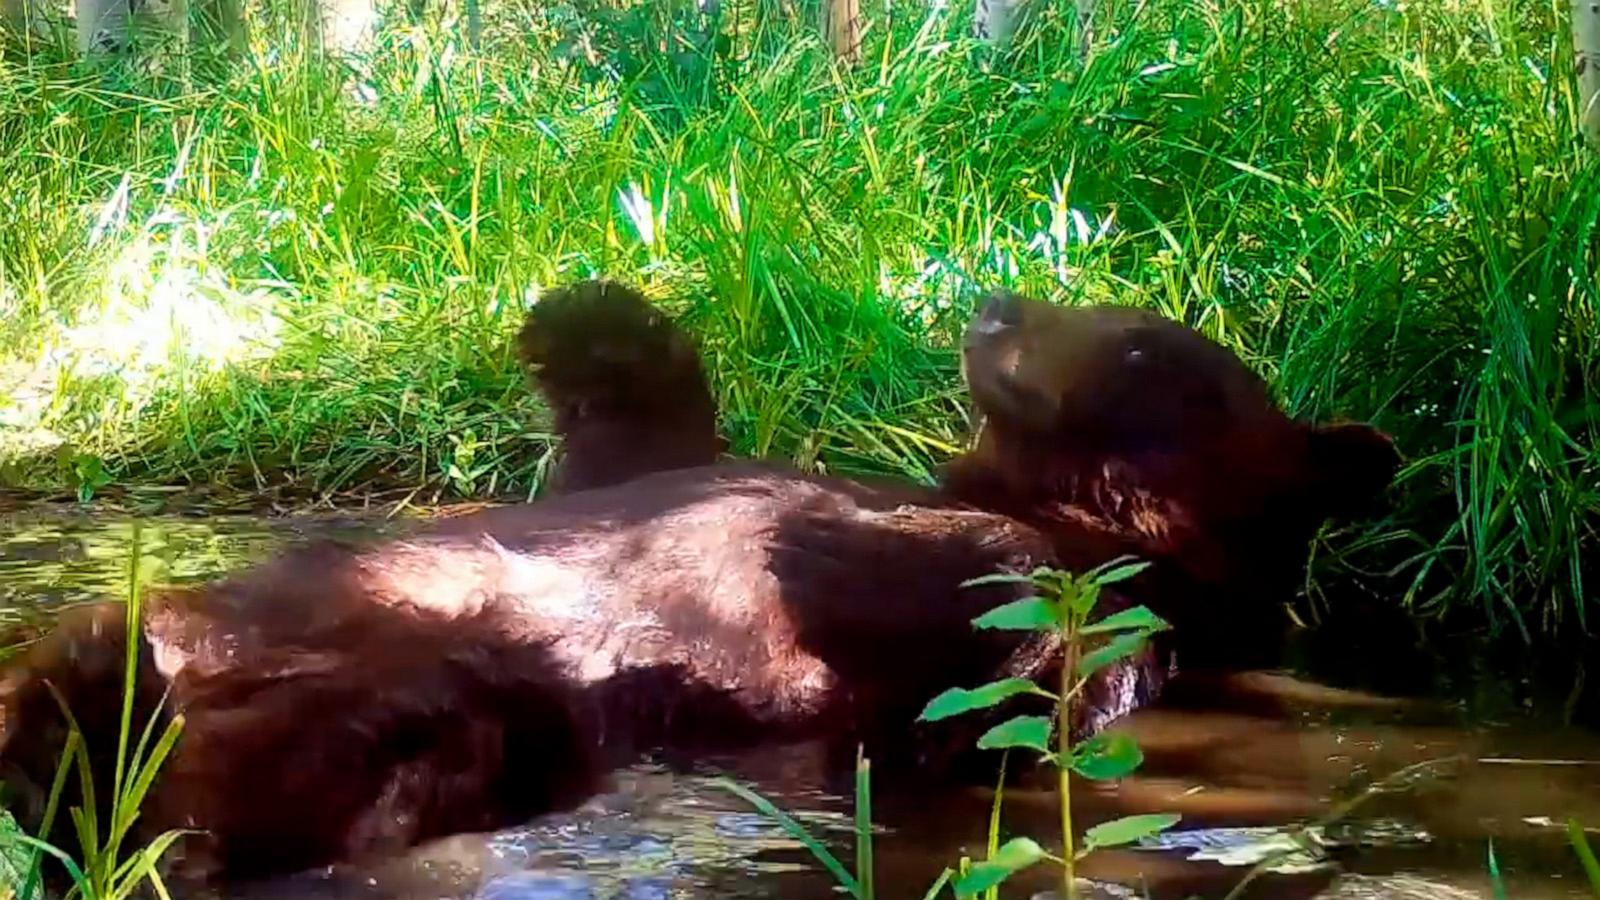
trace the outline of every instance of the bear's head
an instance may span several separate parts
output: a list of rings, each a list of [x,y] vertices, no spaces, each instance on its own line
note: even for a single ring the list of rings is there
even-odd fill
[[[1103,555],[1104,544],[1085,535],[1115,535],[1126,549],[1181,578],[1180,591],[1221,601],[1288,601],[1306,562],[1309,542],[1327,519],[1356,516],[1378,508],[1401,462],[1390,438],[1364,423],[1316,424],[1288,417],[1274,402],[1266,384],[1232,352],[1182,324],[1152,312],[1115,306],[1064,307],[1000,291],[984,297],[963,339],[962,367],[980,423],[975,449],[952,466],[946,486],[967,501],[1010,513],[1056,532],[1065,564],[1087,567],[1104,560],[1078,558],[1081,546]]]

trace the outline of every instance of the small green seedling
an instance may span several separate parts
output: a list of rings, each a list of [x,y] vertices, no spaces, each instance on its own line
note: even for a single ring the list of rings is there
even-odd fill
[[[1058,692],[1049,691],[1024,678],[1006,678],[973,689],[953,688],[930,700],[919,719],[932,722],[991,707],[1022,694],[1048,697],[1055,705],[1054,716],[1019,715],[994,726],[979,738],[976,746],[986,749],[1029,749],[1057,768],[1061,819],[1061,853],[1055,856],[1029,837],[1016,837],[991,851],[989,859],[970,865],[954,883],[956,894],[963,898],[991,892],[1009,877],[1044,860],[1061,866],[1063,897],[1077,900],[1075,864],[1093,850],[1129,844],[1174,826],[1181,818],[1173,813],[1129,816],[1089,828],[1078,841],[1071,820],[1070,773],[1095,780],[1119,779],[1135,771],[1144,759],[1134,739],[1121,733],[1101,734],[1075,744],[1069,736],[1078,698],[1093,676],[1103,669],[1140,651],[1152,635],[1170,626],[1146,607],[1136,606],[1090,622],[1105,587],[1134,577],[1149,565],[1121,557],[1079,576],[1042,566],[1027,574],[997,574],[968,581],[964,586],[1017,582],[1031,586],[1037,594],[1002,605],[974,620],[977,628],[1044,632],[1059,635],[1065,654]]]

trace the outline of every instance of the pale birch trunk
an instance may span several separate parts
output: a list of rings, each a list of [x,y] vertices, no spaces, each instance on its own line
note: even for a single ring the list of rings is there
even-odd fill
[[[1027,0],[977,0],[974,12],[973,34],[976,38],[1002,50],[1012,43],[1025,18]],[[1096,10],[1096,0],[1075,0],[1075,36],[1077,57],[1081,61],[1085,60],[1094,39],[1094,14]]]
[[[1080,63],[1087,61],[1094,39],[1094,16],[1097,4],[1095,0],[1076,0],[1076,18],[1077,22],[1076,45],[1076,53]]]
[[[976,38],[1000,49],[1008,47],[1013,39],[1022,16],[1025,0],[977,0],[974,14],[973,33]]]
[[[322,50],[341,55],[348,55],[367,49],[376,32],[378,13],[374,0],[308,0],[309,23]]]
[[[241,0],[198,0],[192,6],[189,0],[72,0],[77,49],[85,56],[126,50],[139,31],[155,32],[182,45],[208,47],[225,44],[230,51],[239,52],[245,48],[246,34]],[[25,19],[43,24],[42,16],[47,12],[45,0],[0,0],[0,4],[14,2]]]
[[[861,25],[859,0],[821,0],[822,22],[822,31],[836,59],[847,64],[856,64],[860,58]]]
[[[187,42],[188,3],[184,0],[75,0],[75,27],[79,53],[86,55],[123,51],[134,36],[135,29],[150,28],[177,35]]]
[[[1600,0],[1574,0],[1571,12],[1571,24],[1574,42],[1580,127],[1591,148],[1600,149],[1600,94]]]

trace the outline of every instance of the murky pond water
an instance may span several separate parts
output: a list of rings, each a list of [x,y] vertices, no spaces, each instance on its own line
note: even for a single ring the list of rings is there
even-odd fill
[[[1311,848],[1280,859],[1244,896],[1281,898],[1487,898],[1492,896],[1485,864],[1490,839],[1513,899],[1588,897],[1560,826],[1570,817],[1600,827],[1600,735],[1512,714],[1472,721],[1448,699],[1403,702],[1260,672],[1201,686],[1120,724],[1138,738],[1147,759],[1137,776],[1113,786],[1081,786],[1075,806],[1080,826],[1133,812],[1178,811],[1184,821],[1166,846],[1096,854],[1084,875],[1133,888],[1129,896],[1222,898],[1263,855],[1286,847],[1285,826],[1319,820],[1357,793],[1367,798],[1345,817],[1311,832]],[[801,746],[708,762],[691,774],[642,765],[617,774],[612,789],[578,810],[491,835],[458,835],[378,865],[337,867],[228,892],[230,900],[434,900],[577,900],[581,898],[824,898],[841,896],[798,844],[715,783],[725,773],[747,781],[802,820],[847,860],[851,858],[850,800],[822,793],[816,748]],[[43,619],[62,604],[122,594],[132,519],[51,508],[0,512],[0,624]],[[941,870],[964,854],[981,855],[992,794],[978,789],[902,796],[885,789],[875,799],[878,896],[918,898]],[[262,558],[284,542],[318,535],[368,536],[405,528],[399,522],[361,517],[194,518],[144,519],[143,551],[163,561],[165,581],[202,579]],[[1004,796],[1006,833],[1051,836],[1057,823],[1053,792],[1042,788],[1014,788]],[[1053,887],[1042,870],[1006,893],[1017,898]],[[1410,774],[1371,791],[1372,783],[1407,770]]]

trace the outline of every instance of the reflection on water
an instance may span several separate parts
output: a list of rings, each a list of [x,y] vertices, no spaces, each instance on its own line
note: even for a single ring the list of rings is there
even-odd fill
[[[134,521],[127,516],[106,516],[63,505],[8,511],[0,507],[0,625],[36,621],[51,610],[73,603],[124,597]],[[204,579],[262,559],[286,542],[321,536],[363,537],[389,532],[401,526],[399,522],[329,515],[262,518],[242,516],[142,518],[140,552],[159,561],[159,580],[176,583]]]
[[[619,773],[611,790],[572,813],[548,816],[519,828],[488,835],[463,835],[435,842],[401,858],[363,867],[337,867],[229,893],[250,900],[457,897],[484,900],[533,900],[537,898],[640,898],[829,896],[828,885],[780,830],[717,786],[709,773],[674,774],[655,766],[641,766]],[[778,788],[784,802],[813,833],[839,847],[849,844],[849,805],[835,796]]]
[[[1257,861],[1276,861],[1245,896],[1331,900],[1444,900],[1491,897],[1484,859],[1490,838],[1515,900],[1587,897],[1561,827],[1569,817],[1600,826],[1600,740],[1590,733],[1514,718],[1491,724],[1467,722],[1450,704],[1401,702],[1262,673],[1190,685],[1161,708],[1143,711],[1121,724],[1141,743],[1147,760],[1137,776],[1116,784],[1077,787],[1079,827],[1134,812],[1180,812],[1181,830],[1155,846],[1096,854],[1083,874],[1133,889],[1098,896],[1223,897]],[[747,780],[803,821],[845,860],[853,859],[849,799],[823,793],[817,748],[799,746],[706,763],[690,774],[644,765],[617,774],[612,789],[578,810],[492,835],[459,835],[383,862],[337,867],[227,892],[240,900],[470,900],[578,900],[582,898],[829,898],[841,895],[800,845],[714,784],[722,772]],[[65,603],[121,594],[132,523],[124,519],[35,510],[0,516],[0,616],[25,622]],[[992,795],[983,789],[875,796],[879,896],[917,898],[945,866],[982,850]],[[402,526],[347,518],[151,520],[145,529],[145,551],[165,561],[167,580],[201,579],[261,558],[286,540],[331,533],[359,538]],[[1057,823],[1053,793],[1042,786],[1009,789],[1003,814],[1007,833],[1048,837]],[[1285,826],[1314,821],[1363,791],[1367,798],[1347,817],[1310,830],[1303,844],[1292,844]],[[1026,897],[1056,886],[1042,869],[1021,880],[1005,896]],[[1410,777],[1372,787],[1401,770]]]

